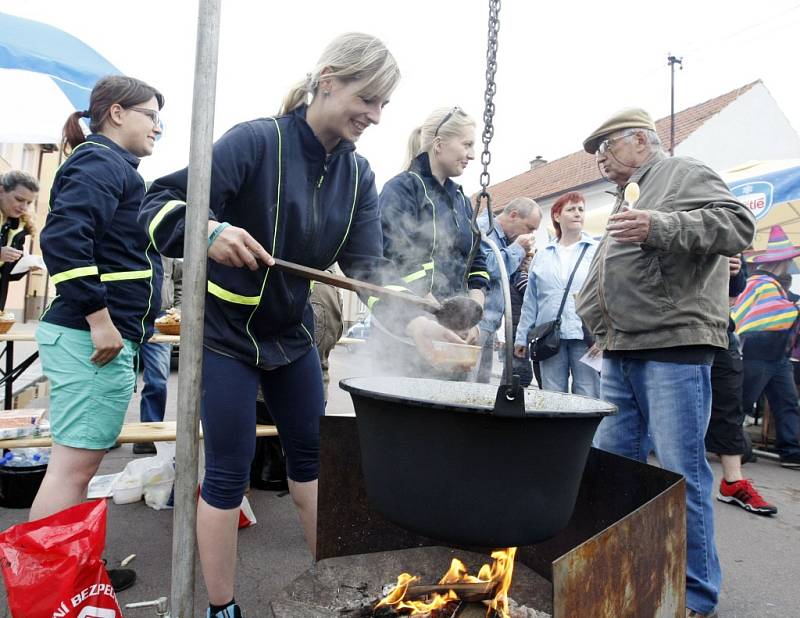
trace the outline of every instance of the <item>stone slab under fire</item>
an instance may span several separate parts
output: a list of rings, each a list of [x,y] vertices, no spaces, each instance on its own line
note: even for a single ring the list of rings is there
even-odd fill
[[[446,547],[424,547],[330,558],[319,561],[280,593],[271,603],[272,617],[277,618],[346,618],[350,615],[357,615],[360,609],[369,606],[380,598],[386,585],[394,583],[401,571],[420,576],[420,583],[436,583],[448,569],[453,558],[463,561],[471,574],[476,574],[482,564],[492,562],[490,556]],[[552,611],[552,585],[531,569],[516,562],[509,596],[516,604],[529,610],[518,614],[527,618],[549,618]]]

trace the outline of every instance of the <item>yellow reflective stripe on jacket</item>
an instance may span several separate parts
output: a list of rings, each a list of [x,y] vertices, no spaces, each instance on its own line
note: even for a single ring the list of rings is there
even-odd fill
[[[432,208],[432,242],[430,254],[430,258],[433,263],[436,247],[437,234],[436,221],[436,207],[435,203],[428,194],[425,183],[421,176],[415,172],[409,170],[409,173],[416,177],[422,186],[425,198],[430,204]],[[428,291],[431,292],[433,285],[433,277],[431,277],[430,284]]]
[[[468,277],[477,276],[482,277],[486,279],[487,281],[490,280],[490,276],[488,272],[486,271],[474,271],[469,273]]]
[[[24,226],[21,221],[18,225],[18,227],[13,229],[9,228],[9,231],[6,243],[6,246],[10,247],[12,246],[12,242],[14,238],[17,234],[21,233],[26,230]]]
[[[166,215],[172,210],[179,205],[185,206],[187,204],[180,200],[170,200],[164,204],[164,205],[152,219],[148,229],[149,235],[153,244],[153,247],[157,249],[157,245],[154,236],[155,231],[157,227]]]
[[[402,286],[389,284],[389,285],[382,286],[387,289],[398,292],[411,292],[409,289]],[[380,300],[380,297],[370,296],[367,301],[367,306],[369,310],[372,310],[373,305]]]
[[[208,284],[207,288],[209,293],[225,301],[237,304],[258,306],[260,300],[260,296],[245,296],[231,292],[208,280]]]
[[[89,140],[86,140],[71,150],[70,155],[83,146],[91,144],[94,145],[99,146],[106,149],[112,149],[107,145],[102,143]]]
[[[147,270],[129,271],[125,271],[110,273],[105,273],[100,275],[100,280],[104,282],[109,281],[114,281],[129,280],[150,278],[152,275],[152,269],[145,269]]]
[[[334,255],[334,259],[335,261],[348,237],[353,218],[354,213],[357,202],[359,177],[359,171],[358,162],[354,151],[352,154],[355,170],[354,189],[353,199],[348,224],[341,242]]]
[[[410,283],[419,279],[423,278],[427,275],[427,271],[432,271],[434,268],[434,262],[432,261],[427,263],[423,264],[422,269],[410,274],[403,277],[403,279],[406,283]]]
[[[97,266],[86,266],[72,269],[56,274],[51,277],[51,280],[54,285],[66,281],[76,278],[100,274]]]

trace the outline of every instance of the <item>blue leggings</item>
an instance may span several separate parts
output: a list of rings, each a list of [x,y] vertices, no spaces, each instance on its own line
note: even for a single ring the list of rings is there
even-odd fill
[[[268,371],[204,348],[202,421],[204,433],[205,463],[205,476],[202,486],[202,497],[209,505],[222,509],[239,508],[250,479],[250,469],[255,450],[256,398],[258,385],[260,380],[266,405],[277,427],[286,456],[288,477],[295,482],[306,482],[318,479],[319,459],[319,417],[325,413],[320,362],[315,347],[291,364]]]

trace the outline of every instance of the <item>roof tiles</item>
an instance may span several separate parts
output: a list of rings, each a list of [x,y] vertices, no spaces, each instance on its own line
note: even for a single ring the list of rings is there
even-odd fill
[[[513,198],[523,196],[540,199],[583,186],[602,179],[595,161],[595,157],[580,150],[496,184],[490,187],[494,209],[499,210]],[[675,118],[675,142],[676,146],[686,139],[711,117],[717,114],[740,96],[761,82],[758,80],[727,93],[676,113]],[[656,130],[663,143],[668,145],[670,134],[670,116],[656,120]]]

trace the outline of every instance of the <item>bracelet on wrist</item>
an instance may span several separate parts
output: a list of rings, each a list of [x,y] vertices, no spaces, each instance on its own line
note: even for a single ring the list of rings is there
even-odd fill
[[[215,228],[208,237],[208,248],[210,249],[212,245],[219,235],[228,227],[230,227],[230,223],[226,222],[222,222]]]

